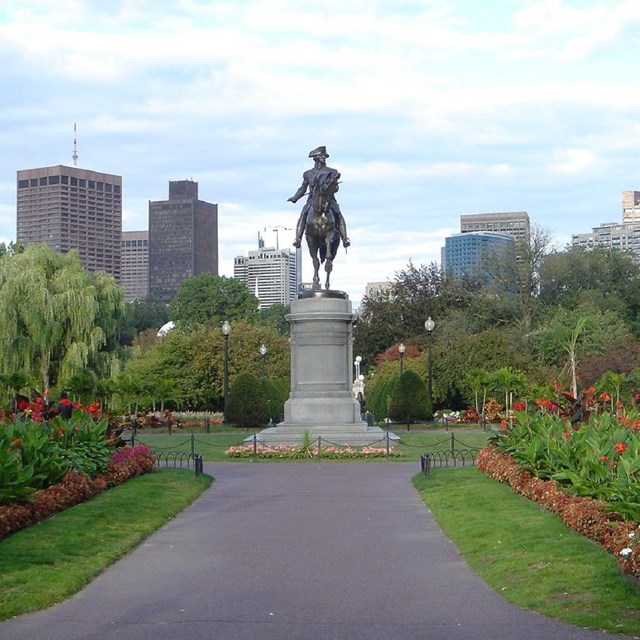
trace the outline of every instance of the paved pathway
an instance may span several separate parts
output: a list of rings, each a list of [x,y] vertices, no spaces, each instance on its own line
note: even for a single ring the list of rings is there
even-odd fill
[[[443,534],[409,482],[418,469],[414,463],[312,463],[262,464],[222,463],[205,465],[205,470],[217,478],[213,486],[195,503],[72,599],[47,611],[0,623],[0,639],[5,640],[430,640],[592,640],[609,636],[560,623],[512,606],[493,592],[472,572]]]

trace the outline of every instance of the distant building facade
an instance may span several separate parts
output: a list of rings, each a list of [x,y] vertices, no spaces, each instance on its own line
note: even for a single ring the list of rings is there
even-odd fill
[[[365,290],[365,296],[370,297],[388,292],[391,288],[392,284],[390,281],[380,281],[376,282],[370,282],[366,283]]]
[[[445,239],[445,246],[441,254],[443,271],[449,271],[456,277],[460,277],[466,273],[475,273],[482,269],[483,261],[491,257],[503,257],[511,259],[515,258],[515,239],[513,235],[488,231],[470,232],[455,234]]]
[[[124,289],[125,301],[130,302],[147,298],[149,293],[149,270],[148,266],[149,256],[148,238],[150,233],[146,230],[140,231],[123,231],[121,243],[121,283]]]
[[[593,227],[591,233],[582,233],[572,234],[571,241],[572,247],[580,247],[586,249],[604,248],[630,251],[634,253],[636,260],[640,260],[640,191],[622,191],[622,222],[610,222],[602,223],[597,227]]]
[[[504,212],[486,213],[464,214],[460,216],[460,233],[491,232],[511,235],[517,240],[522,240],[529,243],[530,235],[530,220],[527,212],[523,211],[519,212]]]
[[[61,254],[76,249],[85,268],[90,271],[103,271],[121,281],[122,187],[122,177],[75,167],[53,166],[17,171],[17,241],[27,246],[31,244],[45,244]]]
[[[624,224],[640,223],[640,191],[622,191],[622,220]]]
[[[198,183],[190,180],[169,181],[169,200],[149,202],[149,295],[165,302],[170,302],[175,296],[183,280],[189,277],[206,273],[218,274],[218,205],[198,200]]]
[[[259,250],[249,252],[247,256],[236,256],[234,260],[234,278],[243,281],[249,290],[257,296],[261,309],[269,308],[276,304],[289,305],[296,295],[301,281],[301,265],[300,250],[294,251],[287,248],[283,249],[269,248],[264,247],[263,241],[259,238]]]

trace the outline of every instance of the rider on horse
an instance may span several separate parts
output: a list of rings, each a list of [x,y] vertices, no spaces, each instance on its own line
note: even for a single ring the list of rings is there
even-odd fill
[[[288,198],[288,201],[295,203],[302,197],[308,193],[308,198],[303,208],[296,227],[296,238],[292,245],[298,249],[301,245],[302,237],[305,231],[307,220],[307,215],[311,206],[313,198],[313,186],[321,174],[334,174],[336,182],[340,175],[335,169],[331,168],[326,165],[326,160],[329,156],[325,146],[320,146],[310,152],[309,157],[314,159],[314,167],[304,172],[302,185],[292,197]],[[329,208],[333,215],[336,227],[345,248],[350,246],[350,241],[347,235],[346,225],[338,203],[332,196]]]

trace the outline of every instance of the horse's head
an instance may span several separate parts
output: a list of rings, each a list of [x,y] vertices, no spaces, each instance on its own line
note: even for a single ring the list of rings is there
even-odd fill
[[[315,177],[311,186],[312,194],[312,201],[314,209],[322,214],[326,214],[332,200],[339,187],[339,183],[340,173],[334,170],[327,172],[321,172]]]

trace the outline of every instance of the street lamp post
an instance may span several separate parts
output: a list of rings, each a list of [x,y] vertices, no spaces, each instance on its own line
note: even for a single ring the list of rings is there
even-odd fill
[[[404,355],[406,348],[404,344],[402,343],[401,342],[398,348],[400,360],[400,375],[404,374],[403,373],[403,361]]]
[[[265,360],[267,352],[267,348],[264,343],[260,346],[259,353],[260,351],[261,361],[261,377],[265,378]]]
[[[361,356],[356,356],[354,363],[355,369],[355,379],[358,380],[360,375],[360,369],[362,358]]]
[[[228,347],[229,335],[231,331],[231,326],[227,320],[225,320],[221,328],[224,338],[224,364],[223,385],[224,405],[224,409],[226,412],[229,390],[229,352]]]
[[[424,324],[426,330],[428,334],[428,389],[429,399],[432,403],[432,333],[435,327],[435,323],[429,315]]]

